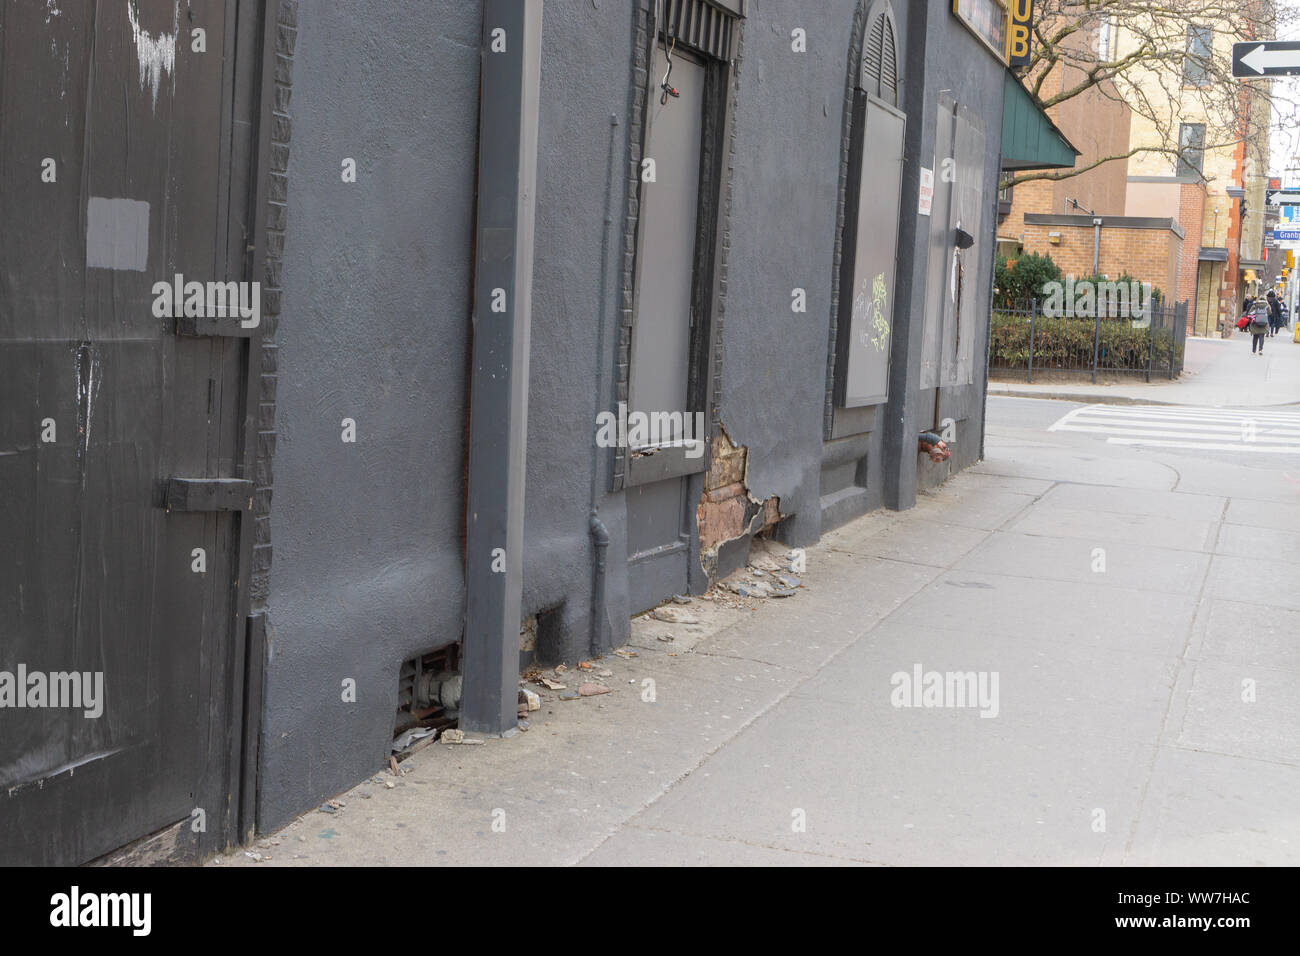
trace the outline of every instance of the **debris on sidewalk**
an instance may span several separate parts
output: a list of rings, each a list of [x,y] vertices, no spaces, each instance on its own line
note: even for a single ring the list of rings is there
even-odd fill
[[[423,747],[416,746],[419,742],[437,736],[436,728],[416,727],[405,731],[396,737],[392,742],[391,749],[394,755],[408,755]]]
[[[636,651],[625,648],[617,648],[613,650],[614,654],[624,659],[633,659],[639,657],[639,655]]]
[[[699,623],[699,619],[689,612],[679,610],[674,607],[665,606],[653,609],[651,616],[656,620],[667,623],[687,625]]]
[[[602,684],[590,682],[579,685],[578,692],[581,697],[591,697],[606,694],[611,692],[611,688]]]
[[[440,739],[442,743],[453,745],[480,745],[486,743],[482,738],[469,738],[464,735],[464,731],[454,728],[450,728],[443,731]]]
[[[529,712],[539,710],[541,705],[540,695],[532,691],[522,687],[520,690],[521,703],[526,704],[526,708]]]

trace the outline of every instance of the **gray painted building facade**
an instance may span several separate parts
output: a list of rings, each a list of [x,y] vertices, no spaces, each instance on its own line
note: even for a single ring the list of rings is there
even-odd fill
[[[145,835],[167,833],[172,858],[194,858],[278,825],[385,766],[397,725],[434,699],[473,731],[512,732],[516,670],[528,661],[573,663],[625,643],[632,616],[680,592],[699,593],[743,565],[756,535],[800,547],[872,508],[903,508],[981,453],[1004,66],[942,0],[394,0],[379,9],[364,0],[191,0],[187,26],[170,0],[51,16],[14,6],[0,16],[13,50],[0,117],[0,212],[32,226],[5,239],[15,269],[0,278],[0,530],[20,543],[0,576],[0,667],[100,668],[109,690],[103,723],[55,713],[0,714],[1,862],[81,863]],[[196,280],[260,283],[260,322],[151,311],[151,284],[180,272]],[[917,452],[917,434],[931,429],[952,439],[952,460],[938,465]]]
[[[916,453],[916,433],[954,422],[953,467],[979,458],[1003,67],[954,16],[948,3],[772,0],[699,4],[550,1],[542,22],[521,619],[538,615],[536,658],[571,661],[622,643],[650,595],[627,560],[646,524],[681,511],[682,590],[699,591],[741,563],[753,533],[771,534],[794,547],[815,542],[823,531],[876,507],[904,507],[950,472]],[[381,766],[389,750],[401,662],[461,639],[465,610],[465,501],[480,46],[488,42],[481,3],[394,4],[378,19],[359,1],[300,10],[292,62],[292,141],[278,361],[265,705],[259,782],[259,824],[269,828]],[[642,211],[673,200],[643,189],[648,135],[684,97],[660,97],[668,50],[677,58],[669,85],[698,82],[700,103],[697,223],[672,222],[705,290],[690,343],[654,342],[656,349],[687,351],[687,413],[705,412],[708,453],[657,480],[634,483],[635,451],[596,446],[596,416],[634,398],[639,293],[669,276],[675,251],[645,248],[666,233]],[[889,302],[888,398],[847,409],[834,396],[846,212],[858,195],[859,152],[853,147],[855,94],[873,21],[888,13],[895,50],[896,109],[906,116],[897,217],[897,267]],[[969,351],[964,376],[924,375],[933,219],[917,213],[922,166],[943,177],[935,131],[961,108],[984,132],[977,190],[983,217],[963,267]],[[604,581],[597,581],[593,514],[607,536]],[[340,685],[356,680],[356,703],[340,702]],[[340,163],[355,159],[356,183],[341,181]],[[708,15],[715,26],[691,37],[692,19]],[[341,440],[345,418],[356,421],[355,442]],[[603,588],[604,619],[591,598]],[[658,167],[656,186],[676,171]]]

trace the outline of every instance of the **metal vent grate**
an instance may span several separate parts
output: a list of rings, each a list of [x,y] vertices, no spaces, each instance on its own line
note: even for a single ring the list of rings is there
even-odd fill
[[[726,60],[730,58],[733,29],[736,21],[732,15],[702,0],[665,0],[664,17],[658,29],[668,38],[717,59]]]
[[[896,37],[893,20],[888,8],[871,21],[863,51],[861,87],[865,92],[882,100],[897,107],[899,99],[899,83],[897,63]]]

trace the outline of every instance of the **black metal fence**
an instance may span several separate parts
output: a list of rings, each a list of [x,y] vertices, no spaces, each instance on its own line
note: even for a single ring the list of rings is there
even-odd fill
[[[1039,299],[1015,307],[993,309],[990,339],[989,371],[993,377],[1034,381],[1034,375],[1067,378],[1086,375],[1095,383],[1099,373],[1112,377],[1143,376],[1147,382],[1154,377],[1175,378],[1183,370],[1188,304],[1169,305],[1149,304],[1136,319],[1132,314],[1112,315],[1094,308],[1087,314],[1060,315],[1045,309]]]

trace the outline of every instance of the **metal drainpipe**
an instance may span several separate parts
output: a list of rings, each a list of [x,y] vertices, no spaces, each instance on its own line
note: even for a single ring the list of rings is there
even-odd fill
[[[590,614],[589,646],[591,655],[599,655],[606,648],[605,634],[608,615],[606,606],[607,576],[607,552],[610,536],[607,528],[598,516],[598,502],[600,494],[600,478],[604,473],[601,464],[601,449],[595,444],[593,432],[589,518],[589,532],[593,545],[593,572]],[[619,167],[616,161],[616,133],[620,123],[617,114],[611,114],[609,156],[606,181],[606,213],[603,227],[599,290],[596,365],[598,372],[598,389],[596,397],[596,414],[600,413],[606,394],[607,358],[605,354],[605,313],[607,292],[609,236],[614,220],[612,208],[614,175]],[[662,0],[653,0],[649,13],[647,61],[653,69],[654,53],[658,42],[659,10]],[[653,77],[649,75],[643,113],[642,135],[647,138],[651,120]]]
[[[593,431],[589,511],[589,532],[593,546],[593,567],[589,633],[589,652],[594,656],[602,652],[605,646],[605,622],[607,615],[605,604],[607,563],[606,554],[610,538],[607,528],[598,516],[601,479],[603,474],[601,448],[595,443]],[[608,251],[614,216],[611,207],[616,161],[617,133],[619,122],[617,114],[611,114],[605,197],[606,212],[603,227],[601,252],[596,350],[597,387],[592,424],[603,409],[606,393],[607,358],[605,354],[605,333],[608,280]]]
[[[589,530],[594,548],[594,564],[591,615],[592,613],[590,654],[597,656],[605,651],[605,622],[607,617],[606,600],[606,560],[610,536],[606,527],[594,512],[590,515]]]

